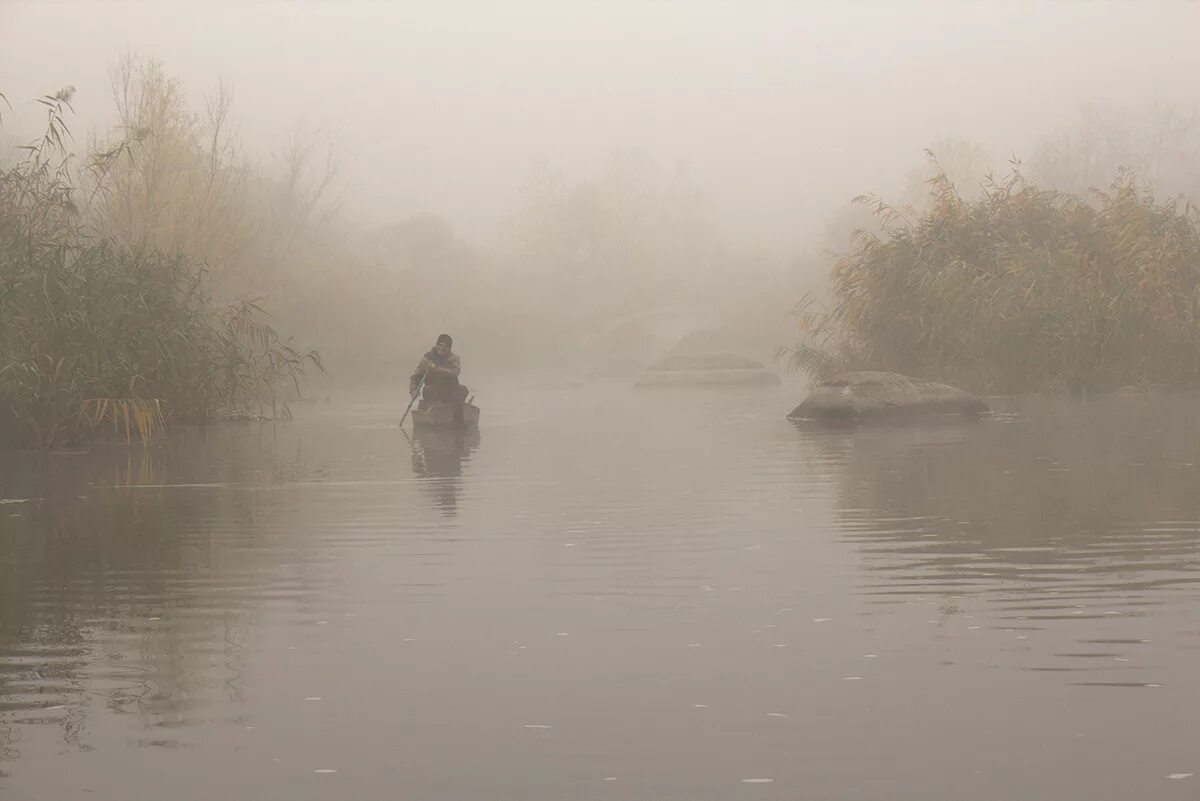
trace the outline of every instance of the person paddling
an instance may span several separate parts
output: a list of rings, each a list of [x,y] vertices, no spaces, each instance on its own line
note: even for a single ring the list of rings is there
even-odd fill
[[[410,379],[410,396],[415,399],[421,393],[420,409],[425,409],[437,402],[462,403],[468,396],[468,389],[459,383],[461,364],[459,356],[452,352],[453,339],[450,335],[443,333],[438,337],[434,348],[422,357]]]

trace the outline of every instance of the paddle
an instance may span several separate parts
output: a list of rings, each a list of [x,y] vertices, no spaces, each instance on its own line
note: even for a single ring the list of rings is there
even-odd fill
[[[419,396],[428,372],[428,369],[422,376],[417,388],[417,392],[413,394],[402,418],[399,424],[402,427],[410,412],[413,404]]]

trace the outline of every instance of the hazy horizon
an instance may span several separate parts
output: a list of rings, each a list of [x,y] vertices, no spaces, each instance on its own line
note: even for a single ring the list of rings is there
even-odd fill
[[[127,799],[758,801],[774,798],[955,801],[964,797],[1112,801],[1198,798],[1200,605],[1200,2],[487,2],[0,2],[0,108],[0,800]]]
[[[235,118],[250,156],[263,161],[297,124],[324,131],[335,144],[345,190],[344,217],[369,227],[424,213],[441,215],[470,242],[490,244],[510,214],[533,164],[544,164],[577,181],[594,174],[614,150],[644,152],[662,171],[682,170],[712,201],[721,226],[736,243],[778,258],[793,259],[813,242],[833,210],[860,192],[895,193],[921,159],[921,149],[944,137],[967,139],[986,149],[998,163],[1028,155],[1034,141],[1076,119],[1082,103],[1139,107],[1151,102],[1192,105],[1189,76],[1200,69],[1200,55],[1190,41],[1200,10],[1193,4],[1158,4],[1151,16],[1142,4],[757,4],[747,9],[724,4],[298,4],[264,5],[124,4],[0,4],[0,89],[14,106],[3,121],[10,134],[35,130],[41,118],[31,99],[69,84],[76,86],[77,146],[86,144],[80,129],[102,129],[113,120],[107,72],[124,50],[161,61],[197,104],[223,80],[235,90]]]

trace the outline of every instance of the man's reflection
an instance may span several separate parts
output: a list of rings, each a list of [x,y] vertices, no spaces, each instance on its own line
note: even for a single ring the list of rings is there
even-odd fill
[[[414,431],[412,462],[414,472],[418,477],[431,479],[421,484],[431,496],[434,503],[445,516],[455,516],[457,509],[457,497],[464,464],[481,443],[478,428],[460,429],[419,428]]]

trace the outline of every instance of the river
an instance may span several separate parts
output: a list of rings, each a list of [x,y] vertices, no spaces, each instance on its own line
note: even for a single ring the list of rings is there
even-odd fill
[[[177,429],[151,447],[96,446],[86,453],[0,455],[0,798],[18,801],[198,801],[210,799],[512,799],[935,799],[1194,799],[1200,786],[1200,542],[1200,396],[999,401],[995,417],[977,423],[825,430],[797,427],[784,417],[801,395],[794,389],[629,391],[623,384],[501,381],[479,393],[480,432],[408,436],[396,426],[403,403],[385,392],[299,407],[293,423]]]

